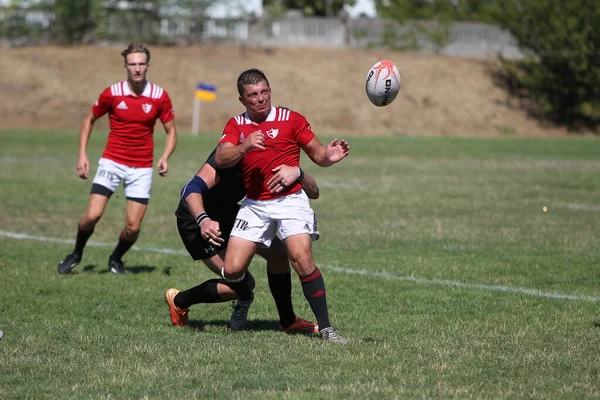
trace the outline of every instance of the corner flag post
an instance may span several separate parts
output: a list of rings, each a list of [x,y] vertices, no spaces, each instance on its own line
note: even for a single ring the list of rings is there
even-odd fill
[[[216,86],[214,85],[203,83],[199,83],[196,88],[194,102],[193,102],[192,125],[192,135],[197,136],[199,132],[201,101],[210,102],[214,102],[216,99]]]

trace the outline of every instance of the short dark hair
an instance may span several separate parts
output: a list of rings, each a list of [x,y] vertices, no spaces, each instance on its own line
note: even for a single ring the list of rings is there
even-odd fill
[[[126,64],[127,62],[127,57],[129,54],[138,53],[142,53],[146,54],[147,58],[146,62],[149,63],[150,59],[150,52],[148,48],[142,43],[130,43],[126,49],[121,52],[121,54],[123,57],[125,61]]]
[[[263,81],[266,82],[267,86],[270,88],[269,82],[265,74],[261,70],[254,68],[245,71],[240,74],[237,81],[237,87],[239,95],[243,97],[244,85],[255,85]]]

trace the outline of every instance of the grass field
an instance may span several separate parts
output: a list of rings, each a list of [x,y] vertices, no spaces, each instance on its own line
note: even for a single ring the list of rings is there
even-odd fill
[[[153,195],[137,247],[125,256],[128,276],[107,274],[106,262],[121,229],[125,201],[119,188],[73,275],[58,276],[55,265],[71,250],[77,222],[85,207],[91,182],[76,178],[77,133],[2,131],[0,182],[0,329],[6,334],[0,342],[0,398],[122,398],[309,399],[508,398],[544,399],[600,397],[600,329],[593,324],[600,316],[600,141],[596,139],[483,139],[395,137],[389,138],[350,137],[351,156],[338,165],[322,170],[303,158],[303,166],[318,180],[322,198],[312,203],[319,219],[320,240],[314,244],[315,257],[325,276],[332,323],[351,343],[345,346],[324,342],[318,338],[285,335],[277,330],[277,313],[267,288],[264,263],[257,259],[250,267],[257,279],[256,300],[250,311],[250,331],[232,333],[224,329],[231,310],[229,303],[191,307],[192,328],[172,328],[163,296],[166,287],[188,288],[211,277],[207,269],[187,256],[177,234],[173,215],[181,185],[191,177],[215,145],[219,135],[195,138],[182,135],[167,178],[155,177]],[[88,154],[94,168],[105,141],[105,133],[94,132]],[[295,278],[294,303],[298,315],[314,319]],[[157,129],[157,146],[164,142]]]

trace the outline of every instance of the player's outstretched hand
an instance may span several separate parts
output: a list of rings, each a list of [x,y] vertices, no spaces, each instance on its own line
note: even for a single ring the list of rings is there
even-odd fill
[[[328,145],[326,151],[326,155],[331,163],[336,163],[340,161],[349,155],[350,147],[345,140],[339,140],[335,137]]]
[[[162,158],[161,157],[158,161],[157,168],[158,166],[158,172],[161,177],[165,177],[167,175],[168,169],[168,162],[166,159]]]
[[[211,244],[215,246],[220,247],[224,240],[221,236],[220,226],[218,222],[213,220],[209,218],[205,218],[200,224],[201,236]]]
[[[274,168],[272,171],[274,174],[268,179],[266,183],[272,193],[278,193],[285,189],[288,186],[292,185],[299,178],[300,172],[299,167],[294,167],[283,164]]]
[[[77,175],[82,179],[87,179],[89,175],[90,169],[89,161],[86,155],[79,157],[77,167]]]

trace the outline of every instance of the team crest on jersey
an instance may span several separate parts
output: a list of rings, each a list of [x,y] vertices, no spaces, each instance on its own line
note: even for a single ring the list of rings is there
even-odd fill
[[[152,108],[152,104],[146,103],[142,105],[142,108],[145,113],[149,113],[150,112]]]
[[[267,136],[268,136],[273,139],[278,135],[278,129],[272,129],[266,132]]]

